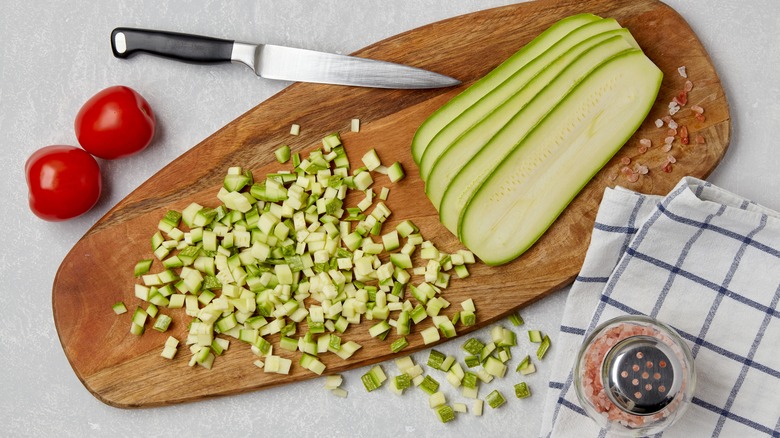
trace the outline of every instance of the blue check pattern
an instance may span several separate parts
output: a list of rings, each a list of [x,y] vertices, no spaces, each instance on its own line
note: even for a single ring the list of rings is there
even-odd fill
[[[546,402],[541,437],[606,437],[612,435],[587,418],[574,393],[572,373],[573,363],[584,337],[599,324],[619,315],[638,314],[651,316],[674,327],[691,348],[697,372],[697,386],[691,407],[676,424],[657,436],[672,437],[780,437],[780,286],[780,214],[696,178],[686,177],[665,197],[643,195],[620,188],[607,190],[600,206],[587,255],[580,273],[572,286],[555,346],[556,353]]]

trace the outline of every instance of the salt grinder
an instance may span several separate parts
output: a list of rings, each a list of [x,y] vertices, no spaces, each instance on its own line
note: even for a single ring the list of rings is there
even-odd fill
[[[651,318],[640,316],[627,316],[613,319],[597,327],[582,345],[575,372],[575,387],[581,404],[589,415],[603,427],[613,432],[631,435],[656,433],[666,428],[679,418],[690,402],[695,384],[695,375],[691,353],[687,346],[673,329]]]

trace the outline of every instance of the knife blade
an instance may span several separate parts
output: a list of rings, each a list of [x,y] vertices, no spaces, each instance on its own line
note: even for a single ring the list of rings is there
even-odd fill
[[[137,53],[146,53],[185,62],[210,64],[228,62],[244,63],[258,75],[268,79],[379,88],[418,89],[449,87],[461,84],[456,79],[416,67],[384,61],[276,45],[247,43],[205,36],[165,31],[120,27],[111,32],[111,45],[114,56],[118,58],[127,58]]]

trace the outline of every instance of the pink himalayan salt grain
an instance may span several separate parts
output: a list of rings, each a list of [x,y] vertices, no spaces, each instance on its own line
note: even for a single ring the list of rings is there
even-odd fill
[[[693,89],[693,83],[689,80],[687,80],[684,85],[684,91],[689,92]]]
[[[648,148],[651,147],[652,143],[650,139],[644,138],[642,139],[640,139],[639,144],[643,146]]]
[[[694,113],[702,114],[704,113],[704,109],[700,106],[699,105],[695,105],[691,107],[691,111],[696,112]]]
[[[687,94],[684,90],[678,93],[678,94],[673,100],[679,105],[684,107],[687,103],[688,97],[687,99]]]
[[[658,129],[659,128],[663,127],[664,123],[663,120],[659,119],[656,119],[655,121],[655,125]]]
[[[621,160],[621,164],[626,165],[630,164],[631,160],[629,157],[623,157]]]
[[[673,145],[671,143],[667,143],[663,146],[662,150],[665,152],[667,152],[671,151]]]
[[[668,127],[671,129],[677,129],[678,125],[676,121],[672,119],[668,122]]]
[[[684,125],[680,127],[680,132],[681,142],[684,146],[685,145],[689,144],[689,138],[688,131],[687,127]]]
[[[688,78],[685,65],[680,67],[678,67],[677,72],[684,78]]]

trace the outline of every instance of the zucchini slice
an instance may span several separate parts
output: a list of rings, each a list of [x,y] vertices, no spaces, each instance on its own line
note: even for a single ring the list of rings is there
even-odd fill
[[[426,193],[436,208],[440,208],[441,202],[448,185],[458,173],[494,136],[513,117],[527,106],[542,89],[552,82],[570,65],[603,56],[602,60],[620,51],[637,46],[627,29],[618,29],[595,35],[579,43],[550,63],[546,68],[531,79],[526,86],[514,93],[503,103],[446,147],[437,159],[426,181]],[[557,101],[548,96],[546,102],[540,102],[536,108],[544,106],[549,110]],[[561,89],[555,91],[564,91],[572,88],[573,82],[568,85],[558,85]],[[520,139],[524,132],[515,130],[515,138]],[[580,76],[570,74],[568,81],[577,80]],[[424,160],[434,146],[433,142],[424,156]],[[527,119],[523,122],[532,122],[538,120],[539,114],[536,119]],[[595,47],[599,47],[598,51],[591,52]],[[601,47],[601,43],[609,43]],[[585,27],[600,23],[596,22]]]
[[[573,30],[585,24],[601,19],[595,15],[586,13],[571,16],[557,22],[505,61],[497,68],[493,70],[432,114],[417,130],[411,146],[413,158],[418,163],[430,141],[439,131],[456,117],[464,110],[480,99],[505,80],[521,67],[537,57],[557,41]]]
[[[516,99],[526,99],[530,101],[519,113],[502,116],[498,110],[496,116],[485,122],[486,128],[498,132],[472,156],[462,150],[468,148],[452,148],[441,160],[445,168],[455,162],[464,163],[461,170],[453,177],[449,179],[440,204],[440,221],[457,236],[459,227],[459,220],[467,203],[482,183],[519,143],[558,105],[565,99],[572,89],[598,67],[613,57],[628,50],[634,50],[621,36],[615,36],[589,49],[567,65],[560,74],[550,82],[544,80],[544,75],[538,78],[543,87],[540,92],[528,96],[524,93],[517,94]],[[445,182],[437,177],[436,182],[431,179],[431,190],[437,189],[439,193]],[[529,92],[538,89],[539,85],[529,87]],[[498,126],[490,126],[493,122]]]
[[[609,18],[589,23],[574,30],[558,41],[544,52],[518,70],[502,83],[453,119],[450,123],[445,126],[433,137],[424,151],[419,163],[420,173],[423,180],[427,179],[436,160],[447,147],[464,132],[499,106],[510,97],[522,89],[531,79],[574,46],[586,39],[607,31],[621,29],[620,25],[615,19]]]
[[[659,90],[663,74],[640,50],[632,50],[615,57],[603,64],[577,85],[555,109],[521,141],[480,186],[463,211],[459,235],[464,244],[489,265],[503,264],[521,255],[544,233],[571,201],[591,179],[615,154],[639,127],[651,108]]]

